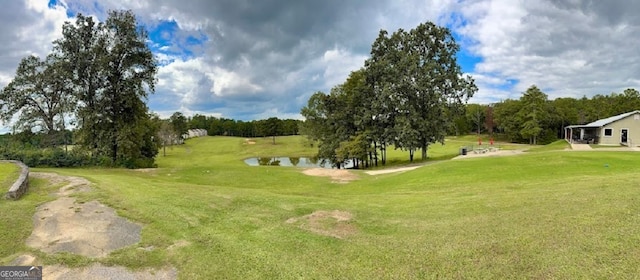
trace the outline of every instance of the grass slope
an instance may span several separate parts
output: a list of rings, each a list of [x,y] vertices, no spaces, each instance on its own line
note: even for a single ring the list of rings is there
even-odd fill
[[[3,193],[7,191],[18,178],[20,174],[20,167],[15,164],[6,162],[0,162],[0,193]]]
[[[247,144],[245,139],[226,137],[206,137],[189,140],[187,144],[167,150],[167,156],[158,158],[159,169],[148,171],[109,169],[53,169],[49,171],[86,177],[95,183],[95,191],[81,196],[83,200],[97,199],[117,209],[119,214],[144,225],[142,244],[115,252],[100,262],[134,268],[172,265],[178,267],[180,279],[301,279],[514,278],[627,278],[640,274],[640,172],[636,154],[620,152],[577,152],[555,151],[510,157],[477,158],[433,163],[410,172],[373,176],[357,171],[361,179],[347,184],[332,184],[330,179],[303,175],[298,168],[245,166],[241,159],[254,156],[297,156],[312,155],[314,150],[302,146],[301,137],[281,137],[276,139],[277,145],[270,145],[271,139],[256,139],[256,144]],[[53,189],[36,181],[31,192],[18,202],[0,202],[2,226],[8,221],[9,227],[1,228],[0,259],[5,263],[20,252],[34,252],[22,245],[29,233],[34,206],[50,198],[45,194]],[[353,235],[340,239],[320,235],[285,222],[291,218],[307,215],[318,210],[341,210],[353,214]],[[82,265],[92,260],[62,255],[40,256],[47,262]],[[460,144],[434,145],[432,154],[442,153],[443,157],[456,155]],[[137,249],[152,246],[154,250]]]

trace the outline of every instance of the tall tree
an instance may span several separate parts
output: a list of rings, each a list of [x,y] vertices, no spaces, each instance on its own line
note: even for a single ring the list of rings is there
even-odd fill
[[[578,124],[579,118],[579,107],[578,100],[571,98],[558,98],[554,100],[553,99],[552,104],[554,113],[555,129],[559,134],[560,138],[565,138],[565,132],[564,127],[571,124]]]
[[[149,94],[155,91],[155,76],[157,68],[153,55],[147,45],[148,36],[146,31],[139,26],[132,11],[110,11],[107,20],[103,23],[95,23],[92,18],[78,15],[75,24],[67,22],[63,27],[63,38],[54,42],[55,50],[66,60],[68,69],[73,73],[73,81],[78,102],[77,116],[78,120],[79,145],[99,154],[108,155],[115,163],[119,160],[128,161],[147,153],[142,152],[144,143],[151,143],[144,137],[152,137],[156,134],[144,132],[143,126],[148,125],[150,121],[145,101]]]
[[[478,104],[468,104],[466,107],[466,115],[472,125],[472,126],[478,135],[483,131],[483,125],[485,121],[486,116],[485,115],[486,110],[485,106]]]
[[[64,68],[59,58],[51,54],[44,61],[34,55],[23,58],[18,67],[14,78],[0,93],[0,119],[5,122],[10,122],[14,115],[18,115],[15,125],[16,129],[21,130],[35,128],[46,134],[51,138],[56,135],[58,131],[63,132],[65,128],[65,115],[71,112],[72,97],[71,88],[68,83],[70,77]],[[54,139],[48,139],[52,144]]]
[[[498,130],[506,135],[509,140],[513,142],[517,142],[521,140],[520,131],[520,126],[521,122],[516,116],[520,111],[522,107],[522,102],[518,100],[509,99],[496,103],[494,106],[494,120],[497,126]]]
[[[537,144],[537,138],[543,130],[544,125],[550,118],[547,95],[540,90],[535,85],[531,85],[520,99],[523,106],[517,115],[520,119],[522,123],[520,133],[523,138],[530,139],[530,144]]]
[[[104,67],[106,51],[106,35],[102,32],[104,28],[103,24],[94,21],[93,17],[77,14],[75,23],[65,22],[62,29],[62,38],[54,41],[54,53],[62,58],[66,70],[70,72],[72,84],[74,88],[74,95],[78,103],[75,109],[77,126],[77,142],[80,147],[87,149],[96,154],[100,154],[99,143],[100,120],[101,116],[96,112],[101,112],[100,100],[104,90],[106,80]]]
[[[272,142],[275,146],[275,142],[276,136],[277,136],[282,134],[283,126],[282,120],[279,119],[275,117],[271,117],[261,122],[260,129],[263,135],[266,136],[271,136],[272,138]]]
[[[179,139],[182,139],[184,134],[185,135],[188,131],[188,127],[187,118],[180,112],[175,112],[170,116],[169,121],[174,130],[174,134],[178,135]]]
[[[495,126],[493,116],[493,106],[491,105],[487,105],[485,111],[485,125],[484,123],[485,128],[491,137],[493,136],[494,128]]]
[[[443,143],[447,130],[452,124],[453,115],[462,111],[464,104],[478,90],[471,76],[463,76],[455,56],[459,48],[449,29],[426,22],[407,32],[401,29],[395,32],[388,38],[386,31],[381,31],[378,38],[372,46],[372,56],[368,64],[373,73],[372,86],[382,89],[377,92],[387,95],[383,98],[389,101],[392,110],[397,112],[395,124],[396,139],[395,143],[397,147],[409,150],[411,159],[416,149],[422,149],[422,159],[426,159],[428,145],[438,142]]]

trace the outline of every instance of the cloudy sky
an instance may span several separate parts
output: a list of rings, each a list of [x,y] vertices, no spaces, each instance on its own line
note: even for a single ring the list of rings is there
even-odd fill
[[[564,96],[578,97],[620,92],[626,88],[640,88],[640,5],[640,1],[614,0],[542,0],[536,1],[514,0],[323,0],[115,0],[103,1],[81,0],[3,0],[0,18],[0,86],[4,87],[12,78],[21,58],[32,53],[44,57],[52,47],[51,42],[60,36],[63,22],[71,20],[75,14],[93,15],[102,20],[109,9],[131,9],[150,33],[150,45],[160,63],[156,93],[148,98],[149,108],[165,117],[178,110],[190,116],[197,113],[244,120],[260,119],[275,116],[281,118],[300,118],[299,112],[311,94],[317,91],[328,92],[331,87],[343,82],[349,73],[362,67],[379,30],[410,29],[425,21],[431,21],[450,28],[461,46],[458,61],[466,72],[475,78],[479,91],[470,102],[487,103],[517,97],[534,83],[552,98]]]

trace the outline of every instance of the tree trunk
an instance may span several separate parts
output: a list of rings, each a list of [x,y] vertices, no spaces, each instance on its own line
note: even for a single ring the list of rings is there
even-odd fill
[[[412,148],[410,149],[409,150],[410,158],[410,162],[413,162],[414,156],[414,152],[416,151]]]
[[[115,140],[112,143],[112,150],[111,152],[112,162],[114,165],[117,159],[117,154],[118,146]]]
[[[387,157],[386,152],[386,144],[383,144],[382,149],[382,165],[386,165],[386,161]]]
[[[428,145],[423,143],[422,146],[421,151],[422,149],[422,154],[421,156],[422,160],[426,160],[427,158],[427,151]]]
[[[374,142],[374,154],[375,152],[374,156],[375,166],[378,166],[378,161],[377,146],[377,142]]]

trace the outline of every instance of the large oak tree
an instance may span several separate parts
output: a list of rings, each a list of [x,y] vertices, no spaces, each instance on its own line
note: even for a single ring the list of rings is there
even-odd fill
[[[149,115],[145,101],[149,93],[153,93],[155,88],[155,77],[157,66],[152,53],[146,43],[148,39],[147,32],[139,26],[132,11],[111,11],[105,22],[97,23],[90,17],[78,15],[75,23],[66,22],[63,27],[63,37],[53,43],[55,52],[66,61],[67,67],[72,74],[72,81],[77,102],[78,145],[100,155],[107,155],[115,162],[121,160],[125,161],[137,158],[152,158],[158,153],[149,147],[144,147],[145,143],[154,143],[145,138],[152,137],[156,132],[148,131]]]

